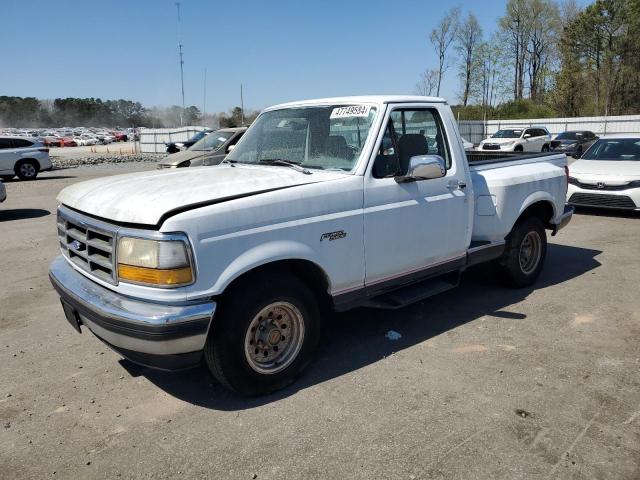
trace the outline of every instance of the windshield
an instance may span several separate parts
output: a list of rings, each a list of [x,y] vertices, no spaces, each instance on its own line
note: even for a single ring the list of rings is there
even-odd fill
[[[522,129],[509,129],[505,130],[500,130],[493,135],[493,138],[520,138],[520,137],[522,133]]]
[[[218,149],[234,134],[230,132],[218,132],[220,131],[210,133],[193,144],[189,150],[202,151],[213,151]]]
[[[377,112],[376,107],[361,104],[359,105],[338,105],[289,108],[265,112],[259,116],[233,151],[227,156],[227,160],[253,164],[278,160],[282,160],[298,164],[308,168],[351,170],[356,164],[369,133]]]
[[[581,158],[587,160],[602,160],[625,161],[640,161],[640,138],[620,138],[618,139],[601,139],[594,143],[585,153]]]
[[[563,132],[556,137],[556,140],[582,140],[584,137],[583,133],[579,132]]]
[[[210,133],[207,131],[201,131],[192,136],[188,141],[189,142],[196,142],[203,138],[208,133]]]

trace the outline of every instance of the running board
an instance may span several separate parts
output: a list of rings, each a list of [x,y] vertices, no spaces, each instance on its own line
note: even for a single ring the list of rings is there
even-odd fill
[[[407,286],[401,288],[397,290],[368,299],[362,306],[374,308],[387,309],[398,309],[444,292],[454,288],[460,283],[460,272],[453,272],[438,277],[429,279]]]

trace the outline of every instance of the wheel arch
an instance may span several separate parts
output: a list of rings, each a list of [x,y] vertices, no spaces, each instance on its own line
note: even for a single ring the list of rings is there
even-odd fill
[[[18,165],[21,163],[27,162],[31,162],[35,163],[38,169],[39,172],[41,168],[41,166],[40,162],[37,159],[29,157],[25,157],[27,158],[21,158],[15,162],[14,166],[14,170],[17,170]]]
[[[221,295],[236,287],[252,276],[267,271],[281,272],[285,271],[295,276],[305,283],[315,293],[329,300],[332,289],[331,280],[325,269],[314,260],[314,251],[309,247],[300,243],[288,241],[284,246],[281,242],[265,243],[245,252],[228,265],[220,275],[215,289]]]
[[[552,221],[556,216],[556,210],[553,197],[548,192],[535,192],[525,199],[517,217],[516,224],[523,219],[532,216],[538,217],[543,223],[546,229],[552,229],[553,227]]]

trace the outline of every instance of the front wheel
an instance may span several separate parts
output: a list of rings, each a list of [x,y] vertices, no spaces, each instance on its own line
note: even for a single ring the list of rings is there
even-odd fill
[[[549,150],[549,146],[545,144],[545,145],[542,146],[541,152],[548,152]]]
[[[291,383],[311,360],[318,343],[320,332],[320,316],[318,304],[312,292],[300,280],[286,273],[276,271],[256,275],[236,286],[220,304],[220,315],[215,317],[205,347],[205,358],[210,371],[224,386],[245,395],[256,395],[268,393],[282,388]]]
[[[540,275],[546,255],[547,245],[546,231],[540,219],[536,217],[529,217],[516,224],[507,238],[506,250],[502,258],[496,263],[504,281],[510,286],[520,288],[532,285]]]

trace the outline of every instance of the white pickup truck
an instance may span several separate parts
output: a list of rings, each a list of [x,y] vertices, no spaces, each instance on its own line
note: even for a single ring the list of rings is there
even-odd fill
[[[312,359],[326,313],[361,306],[398,308],[456,286],[467,266],[493,260],[505,278],[514,287],[531,286],[542,269],[546,251],[546,228],[554,233],[569,222],[573,211],[564,205],[567,188],[567,162],[565,154],[491,158],[493,154],[471,153],[470,167],[451,110],[442,98],[405,96],[376,96],[323,99],[278,105],[264,110],[220,166],[137,173],[93,180],[70,186],[59,193],[58,230],[62,253],[50,266],[50,278],[61,298],[66,318],[79,331],[84,326],[130,361],[165,370],[185,369],[205,361],[215,377],[228,387],[244,394],[262,394],[288,385]]]

